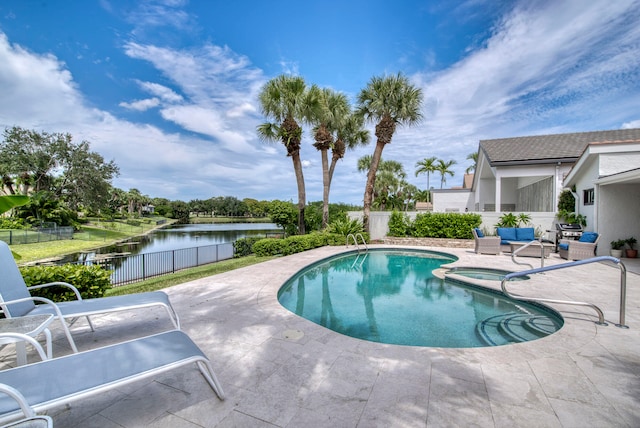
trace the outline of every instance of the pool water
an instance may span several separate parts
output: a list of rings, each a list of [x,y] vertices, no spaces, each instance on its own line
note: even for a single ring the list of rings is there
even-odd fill
[[[464,276],[470,278],[482,280],[502,281],[507,274],[514,273],[510,271],[498,269],[477,267],[454,267],[447,270],[444,274],[454,274]],[[530,279],[527,275],[522,277],[517,277],[512,279],[512,281],[517,281]]]
[[[436,347],[478,347],[502,345],[537,339],[557,331],[562,325],[562,319],[556,312],[541,305],[512,301],[498,292],[469,284],[435,277],[432,271],[458,259],[445,253],[415,250],[372,249],[365,253],[346,253],[312,264],[288,280],[279,290],[278,300],[288,310],[315,323],[342,334],[365,340],[390,344]]]

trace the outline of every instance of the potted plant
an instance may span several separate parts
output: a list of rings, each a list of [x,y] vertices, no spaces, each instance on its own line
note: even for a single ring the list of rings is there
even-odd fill
[[[610,255],[613,257],[620,258],[622,257],[622,250],[626,242],[625,240],[614,240],[616,241],[611,241],[610,245],[611,245]]]
[[[633,237],[629,237],[631,238],[626,239],[625,244],[629,247],[625,252],[627,258],[636,258],[637,256],[637,251],[634,247],[637,242],[637,240]]]

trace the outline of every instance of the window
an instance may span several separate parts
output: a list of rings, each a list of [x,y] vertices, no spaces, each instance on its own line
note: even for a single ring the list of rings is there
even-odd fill
[[[593,205],[594,203],[594,190],[592,187],[591,189],[587,189],[583,190],[583,197],[584,205]]]

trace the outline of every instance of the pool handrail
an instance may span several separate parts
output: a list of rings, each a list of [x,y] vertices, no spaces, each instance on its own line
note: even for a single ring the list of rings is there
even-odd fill
[[[541,250],[540,261],[541,259],[541,267],[544,267],[545,250],[544,246],[542,242],[538,240],[533,240],[528,242],[524,245],[514,250],[511,254],[511,258],[514,263],[519,265],[530,266],[531,269],[533,269],[533,265],[516,261],[515,257],[523,250],[531,245],[535,243],[539,245]]]
[[[534,298],[522,296],[510,293],[506,288],[506,283],[513,278],[577,266],[587,264],[599,262],[611,262],[618,265],[621,273],[620,286],[620,298],[619,321],[616,326],[622,328],[629,328],[625,323],[626,299],[626,268],[620,259],[609,256],[599,256],[591,258],[550,266],[523,271],[515,272],[506,275],[501,282],[501,288],[503,293],[509,297],[517,300],[545,302],[592,307],[598,314],[598,325],[607,325],[602,310],[594,304],[576,301],[570,301],[542,298]]]
[[[364,243],[365,251],[369,252],[368,251],[368,247],[366,241],[363,236],[362,233],[357,233],[355,234],[351,233],[347,235],[346,241],[346,245],[348,248],[349,244],[349,238],[352,237],[354,241],[354,243],[359,253],[360,251],[360,247],[358,243],[358,237],[361,238],[363,245]]]

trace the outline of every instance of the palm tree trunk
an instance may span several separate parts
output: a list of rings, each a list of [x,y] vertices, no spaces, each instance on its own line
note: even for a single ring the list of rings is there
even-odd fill
[[[306,196],[304,180],[301,161],[300,158],[299,151],[294,151],[291,155],[292,159],[297,183],[298,191],[298,233],[303,235],[307,232],[305,230],[304,213],[306,201]]]
[[[328,162],[328,154],[326,149],[321,151],[322,166],[323,176],[323,198],[322,221],[322,229],[326,228],[328,224],[329,214],[329,207],[328,209],[329,202],[330,176]]]
[[[373,197],[376,175],[377,170],[379,165],[383,149],[384,149],[385,143],[378,139],[376,145],[373,155],[372,155],[370,167],[367,178],[365,189],[363,204],[363,224],[365,232],[370,233],[369,226],[369,219]]]

